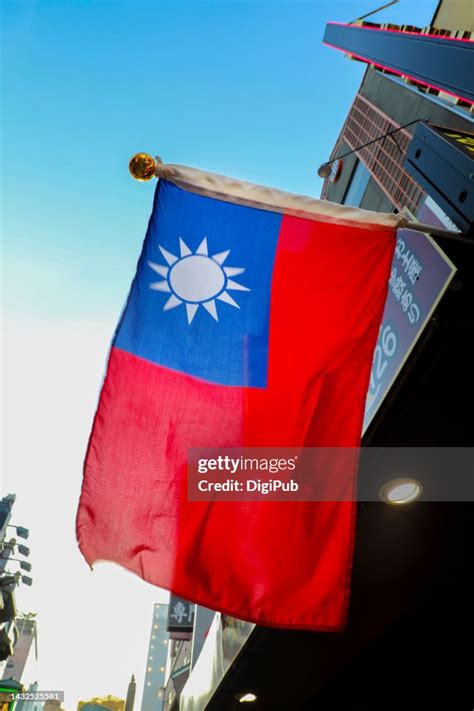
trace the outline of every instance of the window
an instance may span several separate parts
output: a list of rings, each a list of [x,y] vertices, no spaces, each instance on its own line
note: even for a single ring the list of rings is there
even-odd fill
[[[358,160],[352,173],[350,181],[342,201],[344,205],[359,207],[361,202],[370,178],[370,173],[363,163]]]

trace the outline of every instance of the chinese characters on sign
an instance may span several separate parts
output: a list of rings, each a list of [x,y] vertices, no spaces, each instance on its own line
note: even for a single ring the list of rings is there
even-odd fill
[[[167,629],[171,632],[192,632],[194,622],[195,604],[183,598],[171,594],[168,613],[168,622]]]
[[[408,230],[399,230],[389,283],[389,287],[383,320],[374,354],[374,359],[367,398],[363,431],[365,432],[405,362],[452,278],[455,272],[455,267],[432,239],[428,236]]]
[[[412,292],[421,273],[423,266],[407,246],[405,240],[400,236],[397,241],[394,262],[392,268],[389,286],[392,292],[411,324],[418,323],[420,316],[420,309],[414,300]]]

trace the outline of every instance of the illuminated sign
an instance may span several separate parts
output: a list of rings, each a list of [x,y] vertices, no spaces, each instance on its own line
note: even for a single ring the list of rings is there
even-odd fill
[[[3,686],[0,689],[0,711],[13,711],[15,703],[15,695],[19,692],[18,688],[14,689]]]
[[[192,632],[194,623],[195,608],[195,604],[185,599],[172,594],[170,598],[170,601],[168,609],[168,621],[167,630],[170,632]]]
[[[430,123],[430,127],[438,132],[453,145],[464,152],[470,159],[474,158],[474,134],[463,132],[456,130],[438,126],[434,126]]]

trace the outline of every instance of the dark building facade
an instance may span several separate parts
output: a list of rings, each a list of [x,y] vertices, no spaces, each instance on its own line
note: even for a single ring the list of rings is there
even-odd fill
[[[472,230],[472,200],[474,169],[470,169],[473,127],[471,92],[474,88],[472,61],[470,3],[457,3],[453,16],[462,26],[418,28],[372,27],[331,28],[330,44],[369,63],[361,84],[330,157],[332,176],[325,179],[321,198],[380,212],[408,212],[412,219],[452,231],[451,238],[410,233],[445,265],[449,275],[427,312],[415,343],[410,345],[376,412],[365,428],[363,444],[382,447],[473,447],[471,404],[474,393],[470,347],[474,334],[474,238]],[[202,666],[193,670],[180,698],[182,710],[240,708],[241,698],[254,708],[333,709],[440,708],[468,708],[474,698],[471,658],[465,652],[474,635],[472,550],[474,545],[474,502],[437,500],[396,507],[373,501],[359,503],[348,627],[338,635],[252,627],[239,637],[225,616],[217,617],[201,654],[207,661],[208,681]],[[398,297],[400,310],[408,316],[414,285],[432,283],[431,262],[419,262],[415,251],[402,251],[398,242],[394,265],[398,270],[388,291]],[[434,16],[448,23],[453,3],[439,3]],[[236,641],[226,665],[223,650],[229,628]],[[445,477],[454,476],[456,467],[447,464]],[[394,289],[403,282],[406,291]]]
[[[474,125],[471,110],[444,100],[437,95],[426,93],[394,76],[381,72],[370,66],[367,70],[358,93],[347,117],[331,158],[336,157],[350,151],[357,151],[343,159],[339,178],[336,183],[326,178],[322,192],[322,197],[334,202],[354,205],[382,212],[400,211],[407,208],[415,217],[425,201],[427,192],[405,166],[409,147],[420,124],[427,123],[455,130],[467,135],[474,133]],[[357,147],[380,137],[381,139],[358,151]]]

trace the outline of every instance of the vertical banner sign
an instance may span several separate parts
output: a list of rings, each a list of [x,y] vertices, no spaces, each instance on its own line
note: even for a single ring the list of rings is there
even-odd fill
[[[392,266],[387,299],[375,352],[366,404],[363,432],[367,429],[426,326],[432,314],[454,275],[456,268],[430,236],[404,229],[399,231]]]
[[[168,621],[167,630],[170,632],[192,632],[194,623],[195,604],[185,599],[172,594],[170,597],[170,601],[168,611]]]

